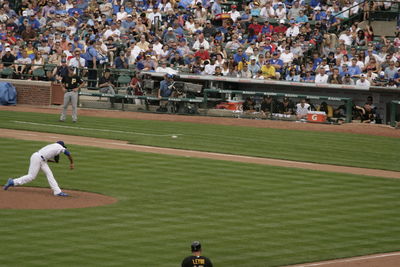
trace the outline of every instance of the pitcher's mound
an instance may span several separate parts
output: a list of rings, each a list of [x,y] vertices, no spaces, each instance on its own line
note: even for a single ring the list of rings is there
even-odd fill
[[[107,196],[99,194],[80,191],[68,190],[63,190],[63,192],[68,193],[70,197],[58,197],[53,195],[52,190],[45,188],[23,187],[11,187],[6,191],[0,189],[0,209],[58,209],[81,208],[100,206],[108,205],[117,202],[117,199]]]

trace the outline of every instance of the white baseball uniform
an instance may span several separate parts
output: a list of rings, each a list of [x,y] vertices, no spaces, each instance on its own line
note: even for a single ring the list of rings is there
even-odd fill
[[[48,180],[49,184],[55,195],[56,195],[62,192],[58,185],[57,181],[56,181],[50,168],[47,162],[49,160],[53,160],[55,156],[59,155],[61,153],[65,153],[67,150],[61,145],[57,143],[53,143],[46,146],[41,149],[37,152],[33,153],[30,159],[30,164],[28,174],[19,178],[14,179],[14,185],[22,185],[32,181],[36,178],[40,169],[44,172]]]

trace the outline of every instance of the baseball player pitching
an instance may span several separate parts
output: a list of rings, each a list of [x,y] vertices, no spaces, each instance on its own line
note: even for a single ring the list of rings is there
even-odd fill
[[[30,159],[30,164],[28,174],[19,178],[15,179],[9,178],[7,182],[2,189],[6,190],[12,186],[16,186],[25,184],[30,182],[36,178],[40,169],[44,172],[48,180],[50,186],[55,196],[65,197],[69,195],[63,192],[62,192],[49,167],[47,162],[54,162],[58,163],[59,159],[59,154],[63,153],[69,158],[70,164],[70,169],[74,169],[74,163],[71,154],[67,149],[63,141],[57,141],[56,143],[50,144],[42,148],[37,152],[33,153]]]

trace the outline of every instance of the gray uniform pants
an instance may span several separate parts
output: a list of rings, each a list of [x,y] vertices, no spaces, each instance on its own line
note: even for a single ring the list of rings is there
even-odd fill
[[[102,93],[106,93],[110,94],[115,95],[115,91],[112,86],[106,86],[108,87],[104,87],[100,88],[99,92],[100,91]]]
[[[66,118],[67,109],[70,102],[72,106],[72,119],[73,121],[77,121],[77,108],[78,96],[78,92],[70,91],[71,92],[67,92],[64,94],[64,98],[63,109],[61,115],[60,120],[64,121]]]

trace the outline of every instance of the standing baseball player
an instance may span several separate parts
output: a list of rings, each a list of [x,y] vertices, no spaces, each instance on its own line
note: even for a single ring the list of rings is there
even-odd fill
[[[62,80],[62,87],[64,92],[64,96],[63,109],[60,118],[59,122],[64,122],[66,118],[67,109],[69,104],[70,102],[72,106],[72,120],[74,123],[77,122],[77,112],[78,94],[79,90],[83,87],[85,83],[82,80],[78,75],[74,74],[74,68],[69,66],[68,71],[68,75],[63,77]]]
[[[47,163],[48,162],[54,162],[58,163],[59,159],[59,154],[63,153],[69,158],[70,164],[70,169],[74,169],[74,164],[73,159],[70,153],[65,145],[63,141],[57,141],[56,143],[50,144],[42,148],[37,152],[33,153],[30,159],[30,164],[28,174],[19,178],[15,179],[9,178],[7,182],[3,188],[5,190],[12,186],[22,185],[30,182],[36,178],[40,169],[44,172],[48,180],[50,186],[55,196],[65,197],[69,195],[63,192],[62,192],[58,185],[58,184],[54,177],[52,172]]]
[[[181,266],[184,267],[212,267],[213,265],[210,259],[206,257],[201,255],[202,251],[201,249],[201,245],[199,241],[194,241],[191,245],[191,250],[193,255],[186,257],[182,262]]]

